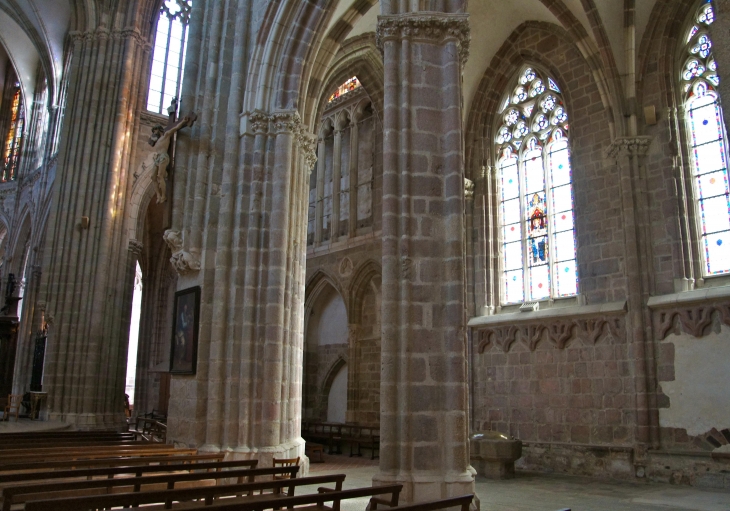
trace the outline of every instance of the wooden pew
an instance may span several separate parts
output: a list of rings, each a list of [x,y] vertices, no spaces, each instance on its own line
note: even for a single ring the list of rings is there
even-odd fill
[[[226,502],[229,498],[242,506],[253,502],[264,503],[264,507],[285,507],[284,501],[293,498],[296,487],[325,484],[335,484],[335,488],[325,494],[324,500],[334,500],[326,496],[339,494],[346,474],[335,474],[310,477],[215,486],[144,492],[30,501],[25,504],[25,511],[74,511],[125,506],[141,506],[146,511],[174,508],[173,502],[182,502],[185,509],[190,507],[189,501],[196,499],[205,502],[200,505],[209,506],[215,502]],[[387,492],[380,490],[373,494],[381,494]],[[267,490],[267,493],[255,493]],[[297,467],[286,467],[292,469]]]
[[[9,454],[21,450],[32,450],[37,451],[41,449],[60,448],[71,448],[104,447],[120,447],[129,446],[134,447],[146,444],[153,444],[153,442],[142,440],[84,440],[79,439],[70,441],[66,440],[61,440],[45,442],[38,442],[26,441],[13,443],[12,445],[0,445],[0,455]]]
[[[227,469],[244,468],[255,469],[259,460],[209,461],[205,459],[211,456],[224,456],[223,452],[220,454],[191,456],[183,462],[179,461],[181,457],[157,459],[159,464],[143,464],[143,462],[154,458],[132,458],[124,460],[98,460],[107,462],[112,461],[121,463],[120,465],[107,467],[84,468],[69,470],[48,470],[42,471],[0,474],[0,487],[14,486],[24,482],[61,480],[90,480],[96,478],[112,479],[118,476],[129,476],[140,477],[144,475],[157,474],[167,472],[181,472],[193,470],[204,471],[221,471]],[[193,461],[201,457],[202,461],[193,463]]]
[[[402,506],[386,508],[393,511],[397,510],[402,511],[432,511],[448,509],[459,507],[461,511],[469,511],[474,495],[472,494],[462,496],[449,498],[435,501],[425,502]],[[373,504],[371,500],[371,505],[368,509],[373,510],[377,509],[377,504]]]
[[[134,433],[128,432],[118,433],[120,432],[95,432],[66,431],[62,432],[48,432],[26,433],[4,433],[0,435],[0,445],[11,444],[17,442],[25,442],[29,441],[46,443],[56,441],[70,441],[79,440],[83,441],[90,440],[127,440],[131,441],[135,439]]]
[[[174,451],[178,454],[197,454],[197,449],[176,449],[171,445],[155,443],[146,443],[136,446],[106,447],[78,447],[29,449],[5,452],[0,450],[0,470],[6,465],[24,462],[69,460],[103,458],[113,458],[151,456],[168,454]]]
[[[263,500],[239,501],[228,503],[224,500],[219,501],[211,505],[185,505],[184,509],[188,510],[223,511],[260,511],[268,509],[280,509],[298,506],[294,511],[313,510],[321,511],[323,510],[340,511],[341,501],[355,498],[372,497],[389,494],[391,507],[397,506],[402,485],[383,486],[369,487],[338,491],[322,491],[321,493],[282,497],[277,499]],[[146,507],[133,507],[127,511],[158,511],[156,507],[151,508]],[[325,502],[332,502],[332,506],[325,506]],[[42,508],[45,511],[53,508]]]
[[[259,469],[243,468],[223,471],[205,472],[172,473],[129,478],[101,479],[56,483],[48,482],[9,487],[2,489],[2,511],[10,511],[12,506],[38,500],[48,500],[79,497],[159,491],[216,485],[227,479],[236,479],[238,484],[255,482],[257,477],[277,476],[284,475],[290,478],[296,477],[299,467],[280,467]]]

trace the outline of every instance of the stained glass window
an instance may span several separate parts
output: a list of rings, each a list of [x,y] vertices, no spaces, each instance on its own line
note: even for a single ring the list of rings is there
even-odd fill
[[[716,64],[712,54],[712,42],[707,27],[715,20],[711,2],[702,3],[688,33],[686,48],[686,59],[681,73],[682,89],[685,94],[685,104],[697,208],[705,273],[709,275],[730,272],[730,189],[728,185],[726,132],[717,87],[719,83]]]
[[[502,241],[503,304],[507,304],[577,295],[578,289],[573,205],[572,174],[570,158],[568,117],[557,82],[536,69],[526,68],[520,74],[514,89],[503,106],[496,139],[498,182],[500,186],[500,222]]]
[[[12,97],[9,128],[5,138],[3,162],[2,182],[14,180],[16,178],[20,156],[20,151],[25,121],[24,108],[20,84],[16,83]]]
[[[357,77],[354,76],[338,87],[338,88],[329,98],[328,102],[331,102],[340,97],[360,87],[361,85]]]
[[[192,0],[165,0],[161,7],[157,27],[150,80],[147,109],[157,113],[163,113],[171,103],[173,98],[179,98],[183,79],[189,20],[192,6]]]

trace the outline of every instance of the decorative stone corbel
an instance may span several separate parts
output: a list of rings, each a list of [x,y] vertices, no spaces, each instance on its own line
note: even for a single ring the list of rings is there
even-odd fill
[[[465,196],[466,199],[473,199],[474,195],[475,183],[471,180],[467,178],[464,178]]]
[[[163,236],[164,240],[170,248],[172,252],[172,256],[169,260],[179,275],[184,275],[195,272],[200,270],[201,264],[199,260],[192,254],[183,249],[182,234],[178,231],[166,230]]]

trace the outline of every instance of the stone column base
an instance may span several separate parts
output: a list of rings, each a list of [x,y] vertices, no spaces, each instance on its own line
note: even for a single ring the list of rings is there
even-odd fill
[[[470,494],[474,495],[471,510],[479,511],[480,505],[475,489],[475,473],[470,466],[468,471],[460,474],[448,475],[441,475],[389,474],[380,472],[373,477],[373,486],[380,486],[394,484],[402,484],[403,488],[400,494],[399,505],[403,505],[421,502],[437,500]]]
[[[205,444],[199,448],[199,452],[204,453],[213,453],[226,452],[225,460],[240,460],[255,459],[259,460],[258,468],[264,468],[273,466],[273,458],[293,458],[300,457],[300,469],[297,477],[306,476],[309,472],[310,461],[304,452],[305,442],[301,437],[293,441],[275,446],[257,448],[241,447],[237,447],[233,448],[229,447],[222,448],[218,446],[210,444]]]

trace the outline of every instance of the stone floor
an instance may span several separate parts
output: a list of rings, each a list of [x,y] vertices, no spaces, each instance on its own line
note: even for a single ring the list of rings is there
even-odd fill
[[[649,483],[643,484],[609,481],[599,481],[589,478],[520,472],[515,479],[507,481],[489,481],[483,478],[477,478],[476,490],[481,503],[481,511],[554,511],[566,508],[577,511],[730,511],[730,492],[712,491],[688,487],[679,487]],[[324,455],[325,463],[311,463],[310,475],[321,475],[335,473],[346,473],[345,489],[370,485],[377,468],[377,460]],[[343,511],[361,511],[365,509],[367,499],[361,499],[342,506]]]

